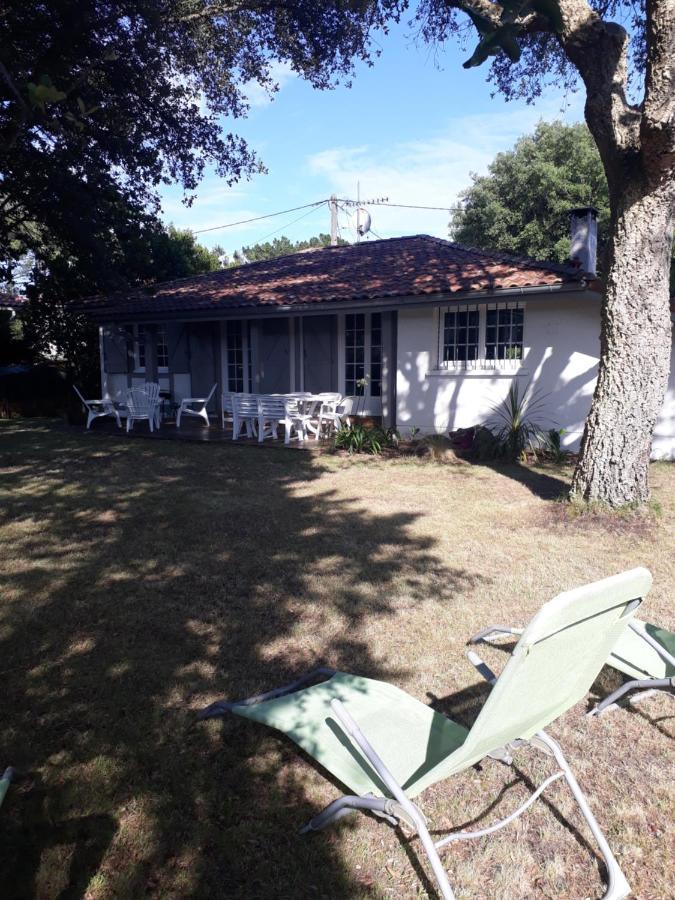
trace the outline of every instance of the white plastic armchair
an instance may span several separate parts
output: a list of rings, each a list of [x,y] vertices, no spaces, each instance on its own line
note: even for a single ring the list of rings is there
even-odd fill
[[[74,390],[80,399],[87,411],[87,418],[86,429],[90,428],[91,424],[95,419],[108,416],[114,417],[118,427],[121,427],[120,415],[118,411],[111,400],[103,398],[101,399],[86,399],[75,385],[72,386]]]
[[[159,429],[161,420],[160,407],[160,384],[153,382],[146,382],[143,388],[147,394],[150,402],[154,405],[154,426]]]
[[[245,428],[247,438],[252,438],[255,433],[256,424],[258,419],[258,395],[252,394],[236,393],[231,395],[232,399],[233,434],[231,439],[236,440],[241,436],[242,428]]]
[[[340,429],[342,422],[342,415],[339,411],[340,406],[343,402],[343,398],[341,394],[337,393],[330,393],[326,392],[318,395],[321,399],[315,435],[315,440],[318,441],[322,436],[325,430],[329,433]]]
[[[127,422],[126,429],[129,433],[133,428],[134,421],[148,421],[149,431],[153,432],[156,419],[156,411],[157,403],[152,401],[147,391],[142,388],[133,388],[128,390],[126,402],[127,410]]]
[[[176,417],[176,427],[180,428],[181,419],[182,415],[196,416],[202,418],[207,426],[209,425],[209,420],[207,407],[213,396],[217,387],[217,383],[214,383],[207,397],[196,398],[192,397],[182,399]]]

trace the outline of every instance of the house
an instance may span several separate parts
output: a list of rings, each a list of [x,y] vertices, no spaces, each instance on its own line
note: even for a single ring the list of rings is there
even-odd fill
[[[101,375],[104,396],[122,400],[129,385],[154,379],[178,401],[184,396],[206,395],[214,382],[219,383],[212,410],[217,410],[221,392],[338,391],[346,395],[364,394],[362,411],[401,431],[442,432],[486,421],[515,379],[523,386],[531,382],[546,398],[539,417],[564,430],[563,445],[577,448],[594,389],[598,365],[601,297],[595,270],[595,213],[589,208],[573,214],[573,246],[579,265],[558,265],[469,248],[424,234],[319,249],[154,285],[128,293],[88,299],[82,306],[100,325]],[[653,450],[655,457],[675,458],[675,382],[671,379],[667,399],[655,433]]]

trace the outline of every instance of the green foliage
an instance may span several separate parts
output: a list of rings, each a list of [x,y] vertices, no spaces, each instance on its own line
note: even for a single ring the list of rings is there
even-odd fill
[[[23,332],[23,328],[20,319],[8,310],[0,309],[0,366],[9,364],[30,362],[31,354]]]
[[[129,229],[159,209],[157,189],[163,183],[180,183],[189,201],[208,165],[229,184],[262,170],[261,164],[243,139],[223,128],[223,123],[247,114],[247,88],[254,82],[272,94],[276,89],[273,65],[280,60],[320,89],[333,85],[337,78],[352,71],[354,60],[369,58],[367,32],[385,24],[392,5],[366,11],[364,4],[317,4],[312,0],[289,0],[283,3],[213,3],[206,0],[138,0],[132,4],[112,4],[103,0],[62,0],[54,4],[39,0],[5,0],[0,17],[1,72],[0,77],[0,263],[11,278],[11,264],[31,250],[41,263],[43,247],[50,246],[80,266],[120,274],[113,262],[123,251]],[[113,209],[119,203],[129,211],[128,222],[121,221]]]
[[[67,377],[96,394],[100,386],[98,330],[85,316],[72,310],[72,300],[110,288],[110,268],[100,275],[76,259],[61,254],[51,245],[42,249],[43,264],[34,267],[27,290],[28,302],[20,314],[27,343],[37,358],[49,358],[54,354],[65,362]],[[207,249],[198,243],[191,232],[172,227],[165,229],[157,222],[150,220],[144,226],[130,229],[119,256],[112,257],[118,277],[114,284],[139,285],[204,273],[220,268],[219,258],[220,248]]]
[[[310,249],[322,248],[330,245],[330,234],[321,233],[308,239],[294,242],[284,235],[271,241],[242,247],[241,251],[235,254],[234,266],[246,261],[253,262],[272,259]],[[338,245],[346,245],[348,242],[342,238],[338,238]]]
[[[541,122],[533,134],[520,138],[513,150],[498,154],[484,176],[473,175],[473,184],[462,194],[462,209],[453,215],[450,228],[451,238],[463,244],[546,260],[566,261],[570,254],[570,209],[579,206],[595,206],[599,211],[599,250],[603,249],[609,230],[609,203],[606,179],[598,151],[587,127],[583,124],[567,125],[560,122]]]
[[[550,428],[543,436],[543,444],[544,448],[551,456],[555,462],[563,462],[566,458],[566,453],[562,447],[561,440],[565,433],[565,429]]]
[[[497,455],[511,461],[521,460],[527,449],[535,451],[545,439],[545,430],[535,417],[541,410],[545,397],[532,390],[529,384],[521,391],[515,378],[504,401],[493,406],[494,420],[487,425],[495,437]]]
[[[154,233],[147,248],[141,247],[141,253],[148,252],[144,275],[152,281],[162,281],[215,271],[222,268],[220,257],[224,255],[224,249],[219,246],[207,248],[199,244],[194,234],[188,229],[179,229],[171,224],[166,230],[162,229]]]
[[[383,429],[378,426],[368,426],[358,423],[343,426],[338,432],[335,439],[335,449],[347,450],[350,454],[359,453],[369,453],[375,455],[379,454],[384,447],[397,446],[399,439],[398,432],[394,429]]]

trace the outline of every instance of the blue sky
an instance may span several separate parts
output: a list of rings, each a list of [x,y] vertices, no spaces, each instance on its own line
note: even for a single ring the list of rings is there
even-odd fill
[[[179,188],[165,188],[162,194],[164,221],[196,230],[285,209],[327,197],[332,193],[355,198],[359,180],[362,198],[386,196],[392,202],[440,206],[455,205],[459,191],[470,183],[470,172],[483,172],[496,153],[510,148],[520,135],[532,131],[539,119],[582,120],[583,94],[564,95],[551,90],[533,106],[490,97],[492,88],[486,81],[487,67],[465,71],[460,64],[471,53],[453,43],[440,55],[433,55],[427,46],[415,44],[402,26],[381,41],[382,55],[372,68],[360,66],[351,87],[319,92],[281,65],[274,70],[281,89],[271,101],[256,84],[249,89],[251,108],[248,119],[223,124],[243,136],[257,152],[269,172],[231,187],[211,173],[204,178],[191,208],[183,206]],[[295,241],[329,229],[328,208],[322,207],[296,221],[303,211],[260,222],[199,235],[199,240],[208,246],[219,243],[230,253],[237,247],[284,234]],[[447,213],[372,207],[373,230],[382,237],[424,232],[447,238]],[[343,211],[339,218],[342,236],[354,240],[353,221]]]

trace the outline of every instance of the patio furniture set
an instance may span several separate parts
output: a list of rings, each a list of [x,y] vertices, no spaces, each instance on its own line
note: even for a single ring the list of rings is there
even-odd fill
[[[278,439],[280,426],[284,428],[284,443],[289,444],[293,440],[304,441],[312,437],[316,441],[337,431],[345,420],[349,424],[356,399],[333,392],[314,393],[304,392],[293,392],[285,394],[262,394],[227,392],[222,395],[220,417],[223,430],[229,422],[232,429],[232,439],[236,440],[244,435],[261,443],[266,439]],[[149,430],[160,429],[162,418],[163,404],[158,383],[147,382],[144,386],[128,389],[125,403],[105,399],[86,399],[76,387],[74,389],[87,411],[87,430],[95,419],[107,416],[115,418],[118,427],[122,428],[122,418],[126,419],[126,432],[132,431],[134,421],[147,421]],[[215,383],[206,397],[184,397],[175,408],[175,424],[179,430],[183,416],[202,418],[206,426],[210,425],[208,407],[217,388]]]

